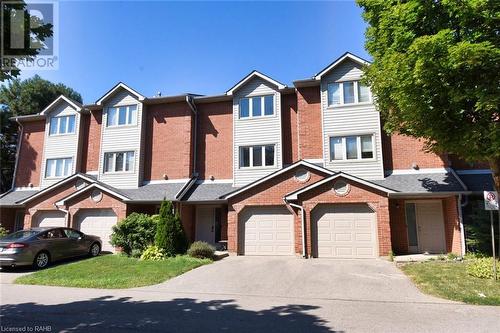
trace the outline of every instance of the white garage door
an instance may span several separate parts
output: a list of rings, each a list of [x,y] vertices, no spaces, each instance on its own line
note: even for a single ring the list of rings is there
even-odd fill
[[[240,219],[244,232],[242,238],[244,241],[244,255],[294,255],[293,218],[292,214],[284,207],[273,207],[269,208],[263,207],[257,207],[255,208],[248,208],[244,210]]]
[[[44,212],[39,212],[33,224],[34,227],[65,227],[66,225],[65,217],[65,213],[64,213],[60,211],[48,211]]]
[[[342,205],[338,204],[320,206],[313,211],[312,216],[314,235],[316,235],[316,250],[315,256],[320,257],[345,258],[374,258],[378,255],[377,247],[376,214],[366,204],[358,205]]]
[[[117,218],[113,210],[109,209],[92,210],[83,210],[79,212],[76,218],[76,225],[79,230],[86,234],[93,235],[100,237],[102,241],[102,251],[109,251],[113,252],[114,250],[113,246],[109,243],[110,237],[112,233],[112,226],[117,223]]]

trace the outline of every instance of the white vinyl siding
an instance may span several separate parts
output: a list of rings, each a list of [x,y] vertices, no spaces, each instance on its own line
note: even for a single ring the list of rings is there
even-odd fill
[[[361,65],[347,59],[321,78],[321,94],[323,137],[323,149],[324,167],[334,171],[342,171],[366,179],[383,179],[383,166],[380,116],[373,103],[362,103],[342,104],[344,92],[341,84],[338,92],[335,96],[341,100],[341,104],[334,107],[329,106],[328,85],[350,81],[359,81],[362,76]],[[331,159],[330,138],[335,137],[356,137],[366,135],[373,135],[373,158]],[[331,147],[346,156],[345,146],[338,143]],[[356,156],[360,156],[363,152],[363,142],[357,142],[356,149]],[[359,99],[359,88],[354,84],[355,101]],[[361,93],[366,96],[366,90]],[[365,142],[365,150],[368,148]]]
[[[53,108],[47,115],[45,131],[45,137],[41,169],[40,184],[41,188],[47,187],[61,180],[61,178],[74,174],[78,170],[80,157],[78,153],[79,152],[80,120],[80,115],[73,106],[63,100],[56,104]],[[66,172],[63,172],[65,176],[52,176],[46,177],[46,175],[52,175],[52,170],[47,170],[47,161],[55,159],[71,159],[72,161],[67,167]],[[53,126],[57,126],[57,131],[53,130],[51,135],[51,121]],[[74,122],[67,119],[74,118]],[[73,128],[72,134],[68,132]],[[52,165],[48,167],[52,168]]]
[[[143,147],[141,135],[143,124],[143,105],[138,101],[136,97],[125,90],[120,90],[115,95],[110,97],[103,105],[103,111],[101,147],[99,170],[99,180],[118,188],[135,188],[139,186],[141,180]],[[105,161],[106,153],[115,153],[117,152],[134,152],[133,157],[133,161],[128,162],[133,164],[133,170],[129,171],[115,172],[105,172],[106,161]],[[136,121],[123,126],[107,126],[108,122],[108,116],[110,108],[128,107],[132,105],[136,105]],[[127,120],[130,113],[125,113]],[[111,124],[115,123],[112,120]]]
[[[260,78],[253,78],[240,88],[233,93],[233,164],[234,186],[242,186],[265,176],[281,168],[282,167],[281,130],[281,97],[277,88],[270,83]],[[267,146],[269,145],[274,146],[275,161],[273,166],[266,166],[250,168],[240,168],[240,148],[251,146]],[[262,97],[258,99],[261,103],[261,116],[252,117],[252,108],[249,108],[249,117],[240,118],[240,101],[245,98],[250,98],[253,97]],[[273,114],[266,116],[266,96],[274,96],[273,97]],[[269,97],[268,98],[267,103],[269,103]],[[265,158],[263,162],[265,165]]]

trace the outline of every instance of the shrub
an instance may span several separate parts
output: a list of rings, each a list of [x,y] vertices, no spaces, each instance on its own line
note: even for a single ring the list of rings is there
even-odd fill
[[[201,258],[201,259],[205,258],[212,259],[214,258],[215,248],[211,245],[205,242],[199,241],[195,241],[197,242],[192,243],[190,247],[187,252],[188,255],[195,258]]]
[[[158,261],[166,259],[168,257],[164,250],[154,245],[152,245],[147,248],[144,251],[140,257],[140,260],[147,260]]]
[[[133,250],[141,252],[154,242],[154,239],[156,231],[156,225],[157,223],[155,219],[149,215],[137,213],[132,213],[113,227],[113,232],[111,236],[111,243],[113,246],[120,247],[127,255],[131,255]]]
[[[143,250],[139,249],[132,249],[130,256],[134,258],[140,258],[143,252]]]
[[[166,254],[169,256],[185,253],[187,246],[187,241],[181,221],[178,214],[174,214],[172,202],[168,201],[164,201],[161,206],[158,221],[158,225],[155,240],[155,245],[159,248],[164,249]]]
[[[487,255],[483,253],[477,252],[469,252],[465,254],[464,257],[465,260],[470,260],[474,259],[487,257]]]
[[[3,237],[9,234],[9,230],[8,230],[5,228],[0,224],[0,237]]]
[[[466,270],[469,275],[479,278],[488,279],[493,279],[493,261],[491,257],[485,257],[481,258],[478,258],[467,261]],[[500,270],[500,262],[497,261],[497,269]],[[500,276],[497,270],[497,276]]]

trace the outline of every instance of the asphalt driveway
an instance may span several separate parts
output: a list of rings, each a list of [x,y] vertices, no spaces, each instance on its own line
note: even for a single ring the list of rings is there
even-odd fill
[[[3,275],[23,273],[0,273],[1,330],[43,327],[49,327],[51,332],[200,332],[377,332],[500,332],[500,307],[472,306],[443,300],[423,295],[413,285],[392,263],[379,260],[304,260],[293,258],[231,257],[210,265],[203,266],[159,285],[134,289],[108,290],[16,285],[9,282]]]

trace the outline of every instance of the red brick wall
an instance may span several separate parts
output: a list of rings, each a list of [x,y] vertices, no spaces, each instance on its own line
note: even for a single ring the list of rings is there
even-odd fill
[[[433,153],[428,153],[424,151],[424,144],[422,140],[416,139],[411,137],[398,134],[393,134],[390,137],[384,134],[382,136],[383,151],[384,165],[384,169],[388,170],[407,169],[412,169],[412,162],[416,162],[420,168],[442,168],[448,166],[447,158],[445,156],[441,157]]]
[[[320,90],[318,85],[317,87],[297,88],[297,99],[299,128],[298,139],[298,159],[320,159],[323,157],[322,148],[322,135],[321,112]]]
[[[201,179],[208,179],[211,175],[218,179],[233,179],[232,170],[232,138],[233,134],[232,101],[222,101],[224,102],[207,103],[197,104],[198,116],[197,153],[197,171]]]
[[[91,114],[82,114],[81,120],[82,122],[82,130],[81,135],[82,141],[81,168],[82,172],[98,171],[99,167],[100,145],[101,141],[102,119],[102,110],[98,110],[96,111],[92,111]]]
[[[282,120],[283,162],[284,165],[291,164],[298,160],[298,134],[297,111],[297,94],[286,94],[281,97]]]
[[[191,111],[186,102],[179,102],[178,103],[151,105],[145,110],[145,133],[144,180],[163,180],[163,174],[167,175],[168,179],[178,179],[189,178],[191,175],[191,151],[192,147],[191,130],[193,120]]]
[[[386,256],[392,248],[391,241],[391,234],[389,218],[389,206],[386,194],[360,184],[344,179],[349,184],[351,188],[348,194],[344,196],[338,196],[332,190],[333,183],[337,180],[326,183],[299,196],[299,203],[302,204],[306,212],[306,233],[307,253],[311,256],[313,245],[311,212],[320,204],[345,203],[368,203],[371,208],[376,211],[377,217],[378,245],[379,245],[379,256]]]
[[[391,241],[394,253],[397,254],[404,254],[408,253],[408,238],[406,222],[405,217],[405,200],[399,199],[391,199],[389,203],[390,213],[391,237]]]
[[[446,251],[461,255],[461,236],[459,214],[458,216],[457,197],[450,197],[443,199],[443,211],[445,227]]]
[[[285,173],[275,177],[239,195],[228,200],[228,225],[227,229],[228,235],[228,251],[241,253],[243,250],[238,248],[238,217],[245,207],[254,206],[284,206],[283,198],[286,194],[310,184],[323,178],[325,175],[321,172],[308,168],[311,175],[310,179],[306,182],[301,183],[294,179],[295,172],[300,168],[295,168]],[[295,218],[295,223],[294,230],[296,235],[301,235],[301,227],[300,218]],[[302,251],[301,238],[296,238],[295,251],[300,254]]]
[[[44,133],[45,129],[45,120],[40,120],[38,121],[32,121],[23,123],[23,134],[21,140],[21,145],[16,173],[15,186],[18,187],[27,187],[31,182],[35,187],[40,185],[41,168],[43,156]]]

